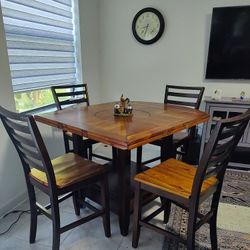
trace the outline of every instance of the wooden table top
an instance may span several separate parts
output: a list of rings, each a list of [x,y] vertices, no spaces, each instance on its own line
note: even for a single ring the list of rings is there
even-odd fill
[[[132,102],[133,110],[133,117],[116,117],[113,113],[114,103],[109,103],[86,106],[80,105],[75,105],[62,110],[43,114],[35,115],[36,120],[45,124],[89,138],[115,147],[121,149],[132,149],[175,133],[203,122],[207,121],[209,117],[208,113],[186,107],[183,107],[169,104],[146,102]]]

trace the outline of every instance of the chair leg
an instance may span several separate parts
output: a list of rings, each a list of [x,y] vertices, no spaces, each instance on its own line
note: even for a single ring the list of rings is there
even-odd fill
[[[115,164],[117,160],[117,149],[113,147],[112,148],[112,163],[114,167],[115,165]]]
[[[50,199],[51,205],[52,225],[53,223],[53,237],[52,246],[52,250],[59,250],[60,244],[60,220],[59,207],[58,198],[56,197]]]
[[[108,179],[107,174],[101,182],[101,193],[102,205],[105,212],[103,216],[102,215],[103,221],[103,225],[106,237],[110,237],[111,236],[110,223],[110,216],[109,199],[109,194]]]
[[[218,249],[217,236],[217,229],[216,225],[217,217],[217,211],[213,216],[210,221],[210,232],[211,244],[211,248],[212,250],[216,250]]]
[[[69,140],[66,135],[64,131],[63,133],[64,143],[65,149],[65,153],[66,153],[70,152],[69,141]]]
[[[29,238],[30,243],[34,243],[35,241],[37,229],[37,216],[36,199],[34,187],[30,184],[28,184],[28,190],[30,206],[30,240]]]
[[[133,219],[133,229],[132,246],[133,248],[137,248],[139,240],[140,232],[140,228],[139,221],[141,218],[141,206],[140,189],[140,183],[136,182],[135,183],[135,187],[134,202]]]
[[[80,195],[80,191],[74,191],[72,194],[72,195],[73,202],[75,213],[78,217],[80,214],[80,206],[79,201]]]
[[[213,197],[211,207],[212,212],[213,210],[213,215],[211,219],[209,225],[210,223],[210,232],[211,244],[211,248],[212,250],[216,250],[218,249],[217,234],[217,226],[216,228],[217,220],[217,215],[219,202],[222,185],[221,183],[219,188],[218,186],[217,192],[213,195]]]
[[[161,197],[160,196],[162,206],[164,206],[164,216],[163,220],[165,224],[168,223],[171,210],[171,203],[168,199]]]
[[[194,250],[195,248],[195,231],[197,216],[197,210],[198,208],[191,207],[190,212],[189,210],[189,215],[187,229],[187,250]]]
[[[92,160],[92,154],[93,152],[92,145],[89,145],[88,150],[89,151],[88,154],[88,159],[91,160]]]
[[[137,166],[141,166],[142,164],[142,146],[141,146],[137,148],[137,156],[136,160]]]

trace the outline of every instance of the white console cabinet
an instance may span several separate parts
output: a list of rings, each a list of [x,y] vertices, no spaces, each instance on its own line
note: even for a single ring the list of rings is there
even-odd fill
[[[205,103],[205,112],[209,113],[210,117],[209,121],[205,124],[204,124],[201,143],[201,149],[200,153],[202,154],[205,146],[210,136],[212,130],[216,124],[218,120],[235,116],[245,112],[248,109],[250,109],[250,99],[245,100],[241,100],[233,98],[223,98],[220,100],[212,100],[211,97],[205,97],[204,101]],[[244,134],[241,139],[237,147],[235,154],[233,154],[232,160],[229,165],[229,166],[241,168],[246,168],[250,169],[250,124],[248,124]]]

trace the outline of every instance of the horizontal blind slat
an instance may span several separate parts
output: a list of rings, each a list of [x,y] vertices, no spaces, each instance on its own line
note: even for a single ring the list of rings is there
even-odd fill
[[[13,89],[17,92],[32,89],[48,88],[53,85],[76,83],[76,61],[75,57],[74,30],[72,7],[72,0],[59,0],[55,1],[49,0],[1,0],[6,38],[11,72]]]
[[[20,33],[21,33],[21,30],[26,29],[24,28],[37,30],[44,31],[48,31],[58,33],[67,34],[72,35],[72,29],[61,28],[56,26],[42,24],[28,21],[18,20],[18,23],[16,19],[7,17],[4,17],[4,22],[8,23],[10,26],[18,28]]]
[[[56,14],[71,18],[72,18],[72,14],[71,7],[66,5],[60,4],[58,2],[48,1],[50,0],[43,1],[45,0],[40,1],[36,0],[0,0],[2,1],[2,5],[5,6],[4,3],[6,2],[10,2],[19,4],[22,6],[30,7],[34,9],[46,11],[47,12]],[[53,4],[54,2],[54,6]]]
[[[43,82],[58,80],[62,79],[70,79],[74,78],[74,74],[60,74],[56,75],[47,75],[42,77],[38,76],[29,77],[19,78],[13,78],[13,85],[24,84],[28,83]]]
[[[75,73],[75,69],[73,68],[69,68],[57,69],[53,68],[51,69],[41,69],[33,70],[35,69],[29,70],[13,70],[11,73],[12,78],[30,77],[38,76],[43,77],[49,76],[50,75],[54,75],[52,76],[59,74]]]
[[[62,27],[66,26],[73,27],[72,18],[70,17],[65,17],[61,15],[47,12],[48,11],[39,10],[29,7],[20,5],[15,3],[7,2],[6,3],[2,9],[2,12],[4,16],[9,17],[13,17],[17,19],[24,20],[31,20],[35,22],[45,23],[54,22],[62,23]]]
[[[7,45],[9,49],[22,49],[39,50],[56,51],[73,52],[74,52],[74,48],[72,44],[71,46],[63,45],[50,44],[35,42],[25,42],[21,43],[18,41],[7,41]]]
[[[71,0],[53,0],[56,2],[61,3],[67,5],[71,7],[72,5],[72,4]]]
[[[43,50],[44,51],[37,50],[33,50],[15,49],[9,49],[8,52],[9,55],[12,56],[21,56],[26,57],[24,56],[39,57],[47,56],[60,57],[74,57],[74,53],[72,52],[59,51],[55,51]]]
[[[75,78],[67,78],[63,79],[62,79],[45,82],[46,81],[40,82],[30,83],[17,85],[13,86],[16,90],[14,91],[19,92],[30,90],[33,89],[40,89],[49,88],[54,85],[60,85],[73,84],[77,83],[75,82]]]
[[[39,63],[33,64],[35,63],[30,64],[26,63],[24,64],[20,63],[18,64],[12,64],[10,65],[10,69],[14,71],[21,70],[26,70],[43,69],[52,69],[50,68],[59,69],[69,68],[73,68],[76,66],[72,63]]]
[[[66,46],[73,46],[74,44],[69,40],[65,40],[53,38],[43,37],[35,37],[26,35],[14,34],[10,34],[10,32],[6,38],[7,42],[9,41],[21,43],[20,44],[27,42],[33,42],[38,43],[36,42],[42,43],[56,45],[61,46],[59,45]]]
[[[72,34],[57,33],[55,32],[43,30],[37,30],[30,28],[24,28],[19,26],[19,27],[7,24],[6,26],[5,24],[5,31],[7,39],[9,34],[17,34],[29,36],[33,37],[37,37],[38,40],[40,37],[44,37],[52,39],[52,38],[60,40],[64,40],[74,42],[74,39]]]
[[[75,58],[71,57],[48,57],[50,56],[44,57],[28,57],[24,58],[23,56],[9,56],[9,62],[12,63],[46,63],[50,63],[65,62],[63,63],[75,62]]]

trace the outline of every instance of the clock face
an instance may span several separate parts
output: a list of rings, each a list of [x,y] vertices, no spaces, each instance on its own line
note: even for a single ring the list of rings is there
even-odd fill
[[[160,29],[160,21],[158,17],[155,13],[151,12],[143,12],[138,18],[135,25],[135,29],[138,36],[142,39],[146,41],[153,40],[151,39],[155,38],[158,33]]]
[[[138,41],[144,44],[151,44],[157,41],[161,36],[164,30],[164,26],[165,26],[163,17],[159,11],[153,8],[145,8],[138,12],[135,16],[132,25],[132,30],[135,37]]]

